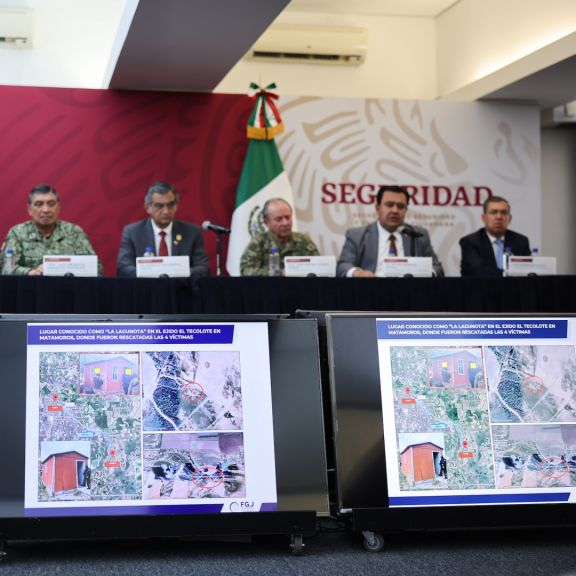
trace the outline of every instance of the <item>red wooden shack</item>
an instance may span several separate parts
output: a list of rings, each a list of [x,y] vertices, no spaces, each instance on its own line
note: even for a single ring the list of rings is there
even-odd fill
[[[446,350],[429,356],[429,376],[430,386],[435,387],[452,387],[456,388],[475,387],[478,383],[477,374],[482,371],[482,362],[480,357],[466,349],[456,349],[452,351]]]
[[[64,452],[51,454],[42,461],[42,480],[50,496],[57,495],[66,492],[75,490],[85,485],[84,472],[88,465],[89,457],[77,451],[73,450]]]
[[[427,480],[431,480],[438,476],[440,471],[440,459],[443,454],[443,448],[431,442],[424,442],[426,443],[413,444],[406,447],[401,453],[401,469],[411,484]]]
[[[138,371],[137,355],[135,353],[133,362],[124,356],[104,355],[99,359],[95,361],[83,364],[83,382],[80,387],[80,392],[83,393],[99,394],[130,393],[122,384],[128,382],[137,377]],[[95,386],[94,378],[97,374],[103,382],[101,387]]]

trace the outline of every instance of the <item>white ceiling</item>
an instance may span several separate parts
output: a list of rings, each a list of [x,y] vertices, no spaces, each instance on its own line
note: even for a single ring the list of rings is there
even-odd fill
[[[161,90],[211,92],[237,61],[286,6],[289,0],[169,0],[140,0],[110,81],[110,87],[116,89]]]
[[[277,17],[298,13],[355,14],[428,18],[435,18],[462,0],[166,0],[0,0],[0,7],[26,6],[33,9],[33,50],[0,48],[0,85],[59,86],[64,87],[134,89],[211,92],[238,60]],[[533,71],[482,97],[527,100],[540,103],[543,108],[576,99],[576,55],[541,70]]]

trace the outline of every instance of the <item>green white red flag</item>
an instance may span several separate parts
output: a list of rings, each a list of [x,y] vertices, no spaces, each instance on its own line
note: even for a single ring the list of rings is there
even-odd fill
[[[240,276],[240,259],[252,236],[266,229],[262,220],[261,210],[266,200],[273,198],[284,198],[292,207],[294,206],[292,189],[278,152],[274,137],[283,132],[284,128],[275,102],[278,98],[275,84],[270,84],[263,89],[252,82],[250,97],[256,100],[255,105],[248,121],[247,134],[249,141],[248,148],[238,186],[235,207],[232,217],[227,259],[227,271],[232,276]],[[293,229],[297,228],[293,217]]]

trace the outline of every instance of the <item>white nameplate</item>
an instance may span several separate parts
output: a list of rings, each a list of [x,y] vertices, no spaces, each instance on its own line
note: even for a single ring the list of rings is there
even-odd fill
[[[288,277],[304,277],[311,276],[334,277],[336,272],[336,258],[333,256],[288,256],[284,257],[284,275]]]
[[[507,277],[508,276],[550,275],[556,275],[556,257],[528,256],[508,256],[508,264],[506,272]]]
[[[384,265],[382,271],[376,274],[381,277],[429,277],[433,275],[432,257],[386,257],[383,263]]]
[[[163,276],[174,277],[186,277],[190,276],[190,263],[189,256],[153,256],[149,257],[142,257],[136,258],[137,277],[142,278],[155,278]]]
[[[62,276],[69,275],[85,277],[94,277],[98,275],[97,255],[47,255],[43,257],[43,276]]]

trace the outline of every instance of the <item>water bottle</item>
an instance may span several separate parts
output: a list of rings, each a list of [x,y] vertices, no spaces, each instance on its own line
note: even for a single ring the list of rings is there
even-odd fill
[[[152,257],[155,255],[151,247],[149,245],[145,248],[144,252],[143,257]]]
[[[532,248],[532,258],[533,256],[532,264],[533,268],[531,272],[528,272],[527,276],[536,276],[538,275],[536,271],[535,270],[536,267],[534,263],[534,258],[538,258],[540,256],[538,248]]]
[[[505,249],[503,257],[503,276],[508,276],[509,263],[509,259],[513,254],[512,255],[512,250],[510,246],[506,246]]]
[[[2,273],[5,275],[10,275],[14,273],[15,267],[15,258],[14,249],[10,247],[6,249],[4,265]]]
[[[280,255],[277,247],[273,247],[270,252],[268,262],[268,276],[281,276],[280,263]]]

